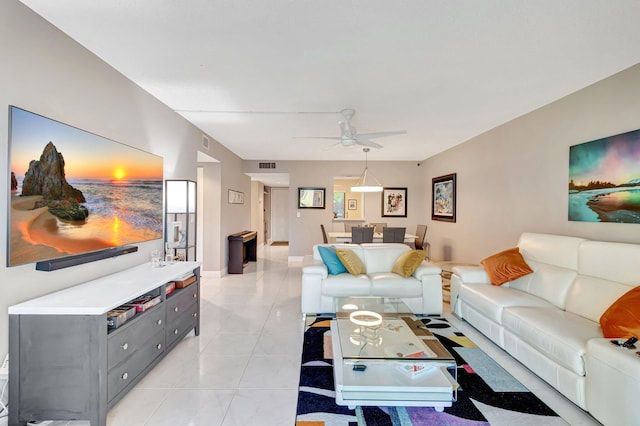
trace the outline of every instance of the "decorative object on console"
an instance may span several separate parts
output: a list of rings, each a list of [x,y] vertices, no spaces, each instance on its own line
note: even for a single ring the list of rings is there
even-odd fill
[[[456,222],[456,173],[446,175],[437,177],[432,179],[432,219],[434,220],[452,222]]]
[[[298,187],[298,208],[325,209],[325,188]]]
[[[35,269],[47,271],[68,267],[134,252],[129,245],[162,238],[162,192],[163,158],[10,105],[9,162],[11,173],[8,234],[7,267],[42,261]]]
[[[480,262],[486,271],[492,285],[498,286],[526,275],[533,272],[520,253],[518,246],[495,254],[484,259]]]
[[[633,223],[640,223],[640,150],[640,129],[572,146],[569,150],[568,221]]]
[[[365,167],[363,171],[355,185],[350,188],[352,192],[381,192],[383,188],[379,181],[372,175],[369,178],[368,173],[368,159],[367,155],[370,150],[371,149],[366,147],[362,149],[365,154]]]
[[[381,198],[382,204],[382,211],[381,213],[382,217],[407,217],[407,188],[396,188],[386,187],[383,189]]]
[[[166,222],[165,243],[169,243],[169,253],[175,260],[194,260],[196,256],[196,210],[197,206],[196,195],[196,182],[189,180],[165,180],[166,191],[165,202]]]
[[[600,323],[604,337],[609,338],[619,338],[640,337],[640,285],[630,290],[614,302],[602,315],[600,319]]]

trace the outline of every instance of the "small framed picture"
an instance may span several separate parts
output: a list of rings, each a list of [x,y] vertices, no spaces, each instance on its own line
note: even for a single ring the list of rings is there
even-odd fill
[[[325,188],[320,188],[298,187],[298,208],[325,209]]]
[[[407,188],[388,188],[384,187],[382,193],[382,217],[407,217]]]
[[[357,208],[357,200],[355,199],[349,199],[348,202],[348,210],[356,210]]]
[[[228,203],[231,204],[244,204],[244,193],[242,192],[229,189],[228,192]]]
[[[456,222],[456,173],[446,175],[437,177],[432,179],[432,219],[434,220],[450,222]]]

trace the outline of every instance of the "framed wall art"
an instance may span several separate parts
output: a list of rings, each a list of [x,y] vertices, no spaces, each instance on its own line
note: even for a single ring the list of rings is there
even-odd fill
[[[244,204],[244,193],[242,192],[229,189],[228,192],[228,203],[231,204]]]
[[[298,208],[325,209],[325,201],[326,189],[324,188],[298,187]]]
[[[628,223],[640,224],[640,130],[632,131],[587,142],[569,147],[568,221]]]
[[[392,188],[383,188],[382,195],[382,217],[407,217],[407,188]]]
[[[454,173],[438,177],[432,178],[432,220],[452,222],[456,222],[456,174]]]
[[[348,202],[348,210],[356,210],[357,208],[357,200],[355,199],[349,199]]]

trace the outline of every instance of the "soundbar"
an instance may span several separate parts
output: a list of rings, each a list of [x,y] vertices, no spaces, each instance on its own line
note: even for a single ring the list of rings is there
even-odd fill
[[[131,253],[138,252],[138,246],[122,246],[93,252],[67,256],[59,258],[36,262],[36,270],[43,271],[52,271],[65,268],[79,265]]]

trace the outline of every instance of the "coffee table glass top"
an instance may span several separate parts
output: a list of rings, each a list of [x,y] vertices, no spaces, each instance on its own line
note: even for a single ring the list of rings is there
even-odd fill
[[[373,360],[440,361],[452,361],[453,357],[436,338],[399,298],[365,297],[335,298],[336,322],[344,361]]]

